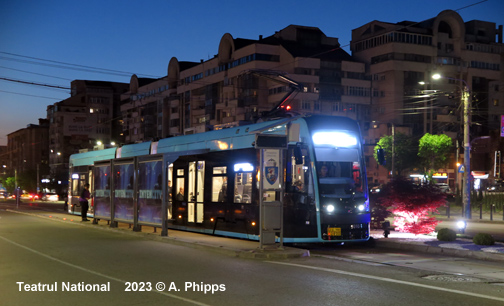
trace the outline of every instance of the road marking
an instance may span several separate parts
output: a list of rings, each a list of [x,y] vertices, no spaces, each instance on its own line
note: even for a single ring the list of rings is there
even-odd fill
[[[105,278],[125,284],[127,281],[107,275],[85,268],[65,261],[56,258],[33,249],[23,245],[15,242],[7,238],[0,236],[0,238],[7,242],[24,249],[46,258],[71,267],[77,269],[99,276]],[[172,298],[178,299],[195,305],[206,306],[210,306],[210,305],[199,302],[189,299],[177,296],[169,293],[157,291],[149,291],[155,293],[156,293]]]
[[[318,267],[309,266],[291,263],[282,262],[266,261],[266,262],[275,264],[291,266],[304,268],[334,273],[352,276],[382,281],[407,285],[425,288],[435,290],[453,293],[494,300],[500,301],[504,302],[504,298],[495,297],[474,293],[466,292],[458,290],[449,289],[421,284],[410,282],[381,277],[363,274],[334,269]]]

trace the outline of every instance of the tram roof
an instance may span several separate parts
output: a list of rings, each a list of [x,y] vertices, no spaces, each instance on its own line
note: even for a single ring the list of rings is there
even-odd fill
[[[159,140],[157,144],[157,152],[151,152],[152,141],[134,144],[124,145],[119,149],[121,158],[127,157],[142,156],[153,154],[178,153],[181,155],[198,150],[218,151],[233,150],[248,148],[252,148],[255,140],[255,134],[259,132],[265,134],[285,134],[285,123],[293,119],[293,122],[304,118],[310,129],[315,130],[323,127],[329,123],[334,124],[343,129],[355,130],[358,126],[357,122],[347,117],[327,116],[316,116],[293,118],[286,118],[247,125],[188,135],[166,138]],[[71,166],[91,165],[96,161],[113,159],[116,158],[116,147],[98,151],[92,151],[71,155],[70,162]]]
[[[69,161],[72,166],[79,166],[92,165],[96,161],[114,159],[116,154],[116,148],[108,148],[108,149],[93,151],[89,151],[84,153],[80,153],[71,155]]]
[[[202,133],[198,133],[184,136],[167,138],[159,140],[158,145],[157,152],[162,153],[177,152],[189,150],[204,149],[208,149],[212,151],[216,150],[220,151],[230,149],[237,150],[235,149],[249,148],[253,147],[253,143],[255,140],[255,136],[252,132],[256,131],[269,126],[277,124],[282,125],[285,121],[285,119],[278,119],[280,120],[267,121],[259,123],[229,128]],[[267,131],[264,133],[277,134],[285,134],[285,128],[281,128],[273,131]]]

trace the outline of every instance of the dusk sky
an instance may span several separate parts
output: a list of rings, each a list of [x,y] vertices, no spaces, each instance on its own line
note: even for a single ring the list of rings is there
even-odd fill
[[[434,17],[444,10],[450,9],[458,12],[465,22],[476,19],[504,25],[504,0],[415,0],[347,1],[333,0],[307,1],[261,0],[251,1],[229,0],[205,1],[201,0],[185,1],[158,0],[132,1],[91,0],[81,1],[44,0],[1,0],[0,5],[0,145],[7,145],[7,135],[32,123],[38,125],[38,118],[46,118],[46,107],[71,96],[69,90],[32,85],[4,80],[8,79],[25,82],[70,88],[70,81],[77,79],[111,81],[129,83],[131,75],[156,78],[166,76],[169,59],[174,56],[180,61],[197,61],[210,59],[217,53],[220,40],[225,33],[229,33],[235,38],[258,39],[259,35],[269,36],[291,24],[318,27],[328,36],[337,37],[342,46],[348,53],[352,30],[374,20],[393,23],[404,21],[421,21]]]

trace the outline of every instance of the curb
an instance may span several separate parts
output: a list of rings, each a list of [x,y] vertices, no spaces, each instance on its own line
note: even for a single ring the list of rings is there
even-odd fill
[[[422,244],[405,242],[397,242],[390,240],[376,239],[376,247],[383,248],[396,249],[412,251],[434,254],[477,259],[481,260],[494,261],[504,261],[504,254],[497,253],[483,252],[447,248],[443,248],[434,246],[430,246]]]

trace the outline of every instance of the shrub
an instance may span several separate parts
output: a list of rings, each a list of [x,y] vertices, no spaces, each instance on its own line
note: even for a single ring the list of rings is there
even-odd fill
[[[446,205],[446,195],[441,193],[434,185],[428,184],[420,186],[403,177],[396,177],[384,187],[375,203],[383,207],[387,207],[389,211],[394,214],[394,226],[398,231],[412,233],[416,235],[421,234],[428,234],[433,232],[440,221],[429,215],[434,212],[438,212],[438,208]]]
[[[477,245],[494,245],[495,241],[493,237],[489,234],[483,233],[477,233],[473,238],[473,242]]]
[[[437,235],[437,239],[441,241],[455,241],[456,239],[456,232],[453,230],[446,228],[440,229]]]

